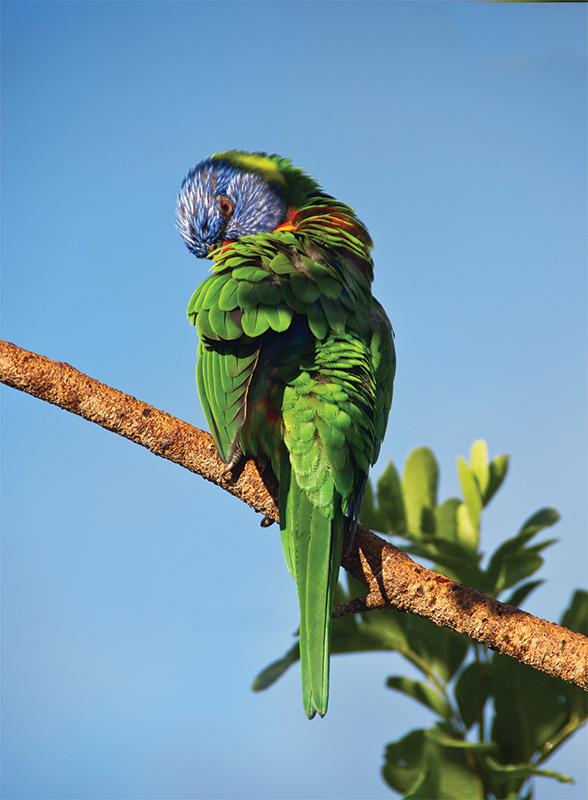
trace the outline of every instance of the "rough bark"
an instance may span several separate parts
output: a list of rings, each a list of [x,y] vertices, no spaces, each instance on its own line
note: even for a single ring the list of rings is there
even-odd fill
[[[422,616],[535,668],[586,689],[588,685],[588,638],[501,602],[420,566],[397,548],[359,525],[351,554],[343,557],[343,567],[369,588],[368,596],[334,607],[335,617],[392,605],[401,610]],[[250,459],[237,471],[227,474],[210,436],[185,422],[91,378],[67,364],[53,361],[6,342],[0,342],[0,381],[98,424],[145,447],[158,456],[168,459],[205,478],[241,499],[269,520],[278,520],[275,479],[266,473],[261,475],[255,463]]]

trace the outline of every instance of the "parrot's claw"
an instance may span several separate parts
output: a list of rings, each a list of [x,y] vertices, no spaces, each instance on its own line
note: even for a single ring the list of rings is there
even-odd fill
[[[243,458],[243,452],[240,446],[237,446],[229,462],[223,471],[223,475],[230,473],[235,467],[239,465]]]

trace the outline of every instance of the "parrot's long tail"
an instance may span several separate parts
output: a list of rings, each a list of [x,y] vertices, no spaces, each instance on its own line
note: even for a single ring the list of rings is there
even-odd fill
[[[300,652],[304,709],[310,720],[318,713],[322,717],[326,714],[329,691],[329,666],[331,623],[333,600],[342,554],[344,519],[341,506],[341,497],[337,493],[328,509],[322,509],[312,503],[307,491],[300,488],[292,470],[286,497],[284,481],[280,480],[280,516],[282,521],[282,541],[287,563],[291,573],[296,577],[300,611]]]

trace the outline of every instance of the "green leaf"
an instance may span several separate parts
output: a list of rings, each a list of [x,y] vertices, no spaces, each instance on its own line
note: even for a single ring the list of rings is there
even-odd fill
[[[527,577],[539,568],[543,562],[536,549],[524,547],[528,541],[544,528],[554,524],[560,518],[556,509],[544,508],[532,516],[525,522],[516,536],[503,542],[491,557],[486,573],[492,592],[496,596],[502,591]],[[550,542],[546,542],[536,547],[540,550]]]
[[[414,450],[410,453],[405,464],[403,479],[404,502],[408,529],[417,536],[420,532],[434,533],[434,526],[433,513],[436,503],[439,471],[437,463],[430,449],[423,447]]]
[[[459,456],[457,460],[457,468],[464,499],[472,526],[476,534],[476,539],[475,544],[477,550],[477,541],[479,536],[480,522],[480,514],[482,507],[482,497],[476,476],[473,470],[462,456]]]
[[[389,650],[396,650],[404,653],[407,649],[405,622],[402,618],[403,614],[391,608],[375,610],[362,615],[355,632],[351,636],[348,631],[342,631],[338,623],[340,618],[333,620],[332,652],[347,652]]]
[[[543,565],[544,559],[536,553],[527,549],[507,555],[503,560],[500,573],[495,584],[495,591],[496,595],[520,582],[534,573]]]
[[[439,727],[434,727],[424,732],[428,739],[444,747],[475,751],[481,753],[487,753],[496,749],[495,742],[474,742],[470,741],[450,735]]]
[[[439,754],[435,749],[431,749],[427,752],[426,759],[426,768],[419,781],[404,796],[404,800],[428,800],[431,798],[441,798],[443,795],[441,787],[440,774],[440,761]]]
[[[544,580],[539,580],[533,581],[524,584],[514,591],[511,595],[505,602],[514,606],[519,607],[529,594],[537,587],[545,582]]]
[[[380,511],[386,521],[387,526],[386,530],[401,534],[405,533],[407,528],[405,507],[401,482],[394,464],[390,461],[377,483],[377,496]]]
[[[360,616],[350,615],[333,619],[332,627],[331,653],[343,653],[369,651],[394,650],[405,652],[408,648],[406,634],[406,615],[392,608],[375,610]],[[363,584],[348,575],[347,580],[350,589],[349,599],[365,596],[368,590]],[[336,595],[335,602],[344,602]],[[341,589],[340,583],[337,588],[337,594]]]
[[[408,646],[412,652],[417,654],[429,671],[437,673],[445,682],[449,682],[461,666],[471,643],[467,637],[436,625],[429,620],[415,615],[406,613],[402,615],[405,628],[405,634]]]
[[[524,547],[527,542],[534,535],[534,531],[523,535],[520,534],[504,542],[499,546],[491,557],[486,572],[487,577],[493,587],[499,585],[500,581],[500,575],[503,568],[503,563],[511,554],[519,552],[524,552]]]
[[[489,481],[484,496],[484,505],[487,505],[496,492],[500,487],[506,476],[508,470],[509,460],[509,455],[501,455],[492,460],[489,466]]]
[[[449,498],[441,505],[437,506],[435,510],[436,528],[436,536],[447,540],[457,542],[459,542],[457,516],[457,510],[461,503],[460,499],[454,498]]]
[[[409,678],[400,676],[391,676],[386,680],[386,685],[390,688],[401,692],[411,697],[429,708],[444,719],[449,720],[451,717],[451,708],[446,700],[440,695],[438,691],[431,686]]]
[[[371,485],[371,481],[368,478],[366,485],[359,518],[361,524],[365,527],[371,530],[386,533],[388,532],[387,522],[384,517],[380,509],[375,507],[373,490]]]
[[[562,616],[560,624],[569,630],[580,633],[586,636],[588,635],[588,593],[584,590],[576,590],[573,595],[569,606]]]
[[[561,516],[557,510],[549,507],[546,507],[541,509],[530,517],[523,525],[519,531],[518,535],[519,537],[529,533],[534,535],[541,530],[554,524],[559,520]]]
[[[395,650],[401,650],[404,645],[402,634],[398,635],[393,626],[376,624],[367,626],[354,620],[355,628],[342,624],[340,620],[354,619],[352,616],[333,620],[331,647],[331,654],[386,651]]]
[[[490,683],[490,691],[494,698],[495,716],[492,727],[492,738],[499,746],[499,761],[504,764],[516,764],[529,762],[534,754],[540,751],[569,721],[572,710],[562,690],[565,685],[561,680],[522,664],[510,657],[494,653],[492,659],[492,673]]]
[[[360,581],[355,578],[349,573],[344,572],[347,585],[347,591],[346,593],[349,600],[353,600],[360,597],[365,597],[369,591],[368,587]],[[337,598],[335,602],[341,602]],[[340,586],[341,582],[337,585]]]
[[[464,503],[460,503],[457,509],[457,529],[459,541],[466,545],[472,553],[476,553],[478,548],[479,538],[479,530],[474,525],[467,507]]]
[[[490,469],[487,443],[483,440],[477,440],[472,445],[470,453],[470,459],[471,467],[477,480],[483,498],[490,482]]]
[[[417,729],[412,731],[401,739],[387,745],[384,756],[385,760],[382,770],[384,780],[397,792],[404,794],[412,788],[423,776],[426,764],[425,746],[426,742],[423,730]]]
[[[475,765],[466,751],[455,747],[446,747],[429,734],[433,731],[414,730],[402,739],[387,746],[385,753],[385,761],[382,772],[387,783],[398,792],[403,793],[404,799],[421,800],[481,800],[484,796],[483,786],[475,770]]]
[[[489,679],[490,675],[488,665],[483,663],[473,662],[467,666],[460,676],[455,686],[455,697],[457,701],[460,714],[467,729],[471,728],[473,724],[480,721],[482,717],[482,711],[487,701],[489,694]]]
[[[527,548],[528,552],[538,553],[555,543],[556,543],[560,540],[557,538],[552,538],[531,546]]]
[[[490,756],[486,756],[486,765],[494,772],[498,773],[502,776],[509,778],[517,779],[521,782],[529,777],[538,776],[553,778],[563,783],[576,783],[570,776],[550,770],[539,769],[528,764],[501,764]]]
[[[588,636],[588,593],[584,590],[576,590],[573,595],[568,609],[563,613],[560,624],[567,629]],[[565,683],[561,685],[562,693],[565,697],[570,711],[570,717],[580,724],[587,718],[587,703],[586,692],[574,685]]]
[[[282,676],[292,664],[299,660],[299,646],[297,642],[282,658],[275,661],[259,673],[253,682],[251,689],[256,692],[265,690]]]

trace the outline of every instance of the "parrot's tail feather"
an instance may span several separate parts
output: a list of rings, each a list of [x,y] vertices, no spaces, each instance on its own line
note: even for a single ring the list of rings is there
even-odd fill
[[[340,494],[335,496],[333,505],[328,510],[321,509],[312,503],[306,491],[301,490],[292,471],[286,507],[286,530],[282,531],[285,550],[287,541],[290,556],[294,562],[294,570],[297,583],[300,611],[300,651],[304,708],[310,720],[318,713],[321,717],[326,714],[329,691],[329,664],[332,606],[341,560],[344,521]]]

